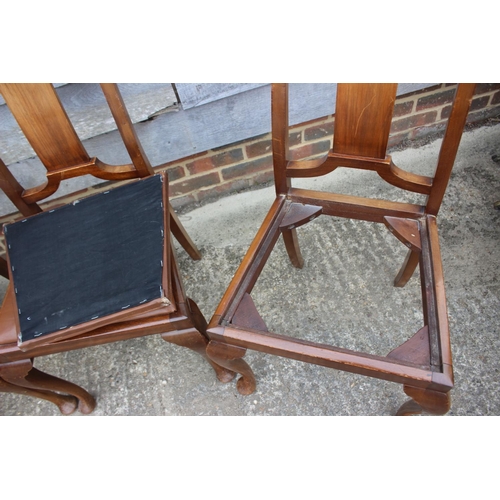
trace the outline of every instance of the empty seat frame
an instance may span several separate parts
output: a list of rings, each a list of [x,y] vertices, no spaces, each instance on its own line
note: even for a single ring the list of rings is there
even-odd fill
[[[398,410],[398,416],[424,412],[444,415],[450,408],[450,391],[453,386],[453,371],[443,275],[437,227],[437,216],[450,177],[474,90],[475,84],[459,84],[451,109],[434,177],[419,175],[400,169],[386,153],[398,84],[338,84],[334,124],[333,146],[329,153],[319,158],[291,161],[288,157],[289,124],[288,119],[288,85],[272,84],[272,149],[276,198],[212,318],[207,332],[211,340],[207,352],[215,362],[241,374],[237,384],[240,394],[251,394],[255,389],[255,376],[243,358],[247,349],[254,350],[403,384],[404,390],[411,399]],[[420,270],[422,297],[423,325],[413,336],[384,357],[294,338],[288,335],[269,332],[251,297],[251,292],[281,234],[292,264],[301,269],[303,261],[298,244],[296,228],[322,215],[349,218],[383,224],[409,249],[406,260],[395,280],[395,286],[403,287],[419,265]],[[292,187],[291,178],[315,177],[330,173],[339,167],[376,171],[388,183],[404,190],[425,195],[425,204],[416,204],[322,192]]]

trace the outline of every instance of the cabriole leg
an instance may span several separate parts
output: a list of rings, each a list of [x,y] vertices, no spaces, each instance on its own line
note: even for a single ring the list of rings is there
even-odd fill
[[[221,363],[218,363],[212,359],[207,354],[208,339],[193,327],[192,329],[170,332],[165,333],[161,335],[164,340],[179,346],[189,348],[204,357],[213,368],[216,373],[217,378],[220,382],[227,383],[234,379],[235,375],[235,372],[225,368]]]
[[[190,316],[195,328],[179,331],[167,332],[161,335],[164,340],[189,349],[193,350],[206,359],[215,371],[217,377],[220,382],[227,383],[235,378],[235,372],[228,370],[214,362],[207,354],[206,350],[208,345],[208,339],[205,335],[207,327],[207,323],[196,302],[187,297],[187,302],[188,310],[186,311]]]
[[[84,414],[90,414],[94,409],[96,404],[95,400],[87,391],[75,384],[45,373],[33,367],[32,360],[23,360],[21,361],[0,365],[0,374],[3,381],[2,390],[6,392],[11,392],[38,397],[49,401],[57,405],[63,414],[71,414],[77,409]]]
[[[53,392],[45,391],[37,391],[23,387],[11,384],[1,379],[0,380],[0,392],[20,394],[46,400],[56,405],[62,414],[67,415],[71,414],[78,408],[78,401],[74,396],[62,395]]]
[[[214,341],[210,341],[207,348],[207,353],[210,358],[218,364],[227,368],[228,369],[241,375],[237,383],[237,390],[243,395],[248,395],[254,392],[256,387],[255,377],[249,365],[242,359],[246,352],[246,349],[224,343]]]
[[[396,414],[398,416],[405,416],[421,414],[425,412],[434,415],[444,415],[449,411],[451,402],[449,392],[445,393],[432,390],[413,387],[404,385],[404,392],[412,398],[401,406]]]

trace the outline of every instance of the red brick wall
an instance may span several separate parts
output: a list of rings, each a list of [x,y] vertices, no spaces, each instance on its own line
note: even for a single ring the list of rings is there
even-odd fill
[[[212,150],[166,165],[169,174],[172,203],[175,209],[251,187],[266,183],[272,179],[271,139],[269,134],[261,136]],[[406,147],[417,141],[432,139],[442,134],[448,117],[456,86],[455,84],[443,84],[400,97],[396,102],[389,144],[389,148]],[[290,134],[290,152],[293,159],[305,158],[326,152],[330,149],[333,130],[333,115],[292,127]],[[468,118],[468,124],[480,124],[500,116],[500,84],[478,84]]]

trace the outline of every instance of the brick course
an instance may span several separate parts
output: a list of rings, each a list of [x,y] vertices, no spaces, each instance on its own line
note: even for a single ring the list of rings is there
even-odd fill
[[[312,127],[310,127],[304,130],[304,141],[310,141],[332,135],[334,130],[333,121],[331,121],[326,123]]]
[[[451,103],[453,100],[455,93],[455,89],[450,89],[419,98],[416,105],[416,111],[426,110],[432,108],[446,104]]]
[[[271,148],[272,146],[270,137],[268,139],[260,141],[250,145],[246,146],[246,151],[248,158],[252,158],[271,153]]]
[[[412,115],[406,118],[399,120],[393,122],[391,128],[391,133],[401,132],[401,131],[414,128],[419,127],[436,122],[437,115],[437,111],[428,111],[430,112],[421,113],[416,115]]]
[[[490,96],[484,96],[482,97],[473,99],[470,108],[470,112],[485,108],[488,104],[490,99]]]
[[[239,177],[246,176],[253,174],[265,169],[270,169],[272,166],[272,159],[271,155],[251,161],[249,161],[225,168],[222,171],[222,176],[224,180],[232,180]]]
[[[398,103],[398,102],[395,103],[393,116],[396,117],[406,115],[412,112],[413,110],[414,101],[412,100],[413,101],[402,102]]]
[[[490,92],[494,90],[499,90],[500,88],[500,83],[477,83],[476,86],[475,95],[477,95]]]
[[[169,169],[168,172],[169,181],[171,182],[179,179],[185,176],[186,174],[184,168],[181,166],[176,166]]]
[[[193,176],[189,177],[177,182],[173,182],[169,184],[171,196],[175,197],[180,195],[184,195],[200,189],[210,185],[219,184],[220,182],[220,177],[218,172],[213,172],[208,174],[200,176]]]
[[[172,162],[158,169],[168,169],[171,189],[172,203],[175,208],[187,207],[192,204],[267,183],[272,181],[272,155],[270,134],[264,134],[257,137],[194,155],[177,162]],[[436,138],[444,132],[455,90],[456,84],[446,83],[400,97],[396,100],[389,144],[389,148],[411,145],[411,141]],[[310,121],[291,128],[289,142],[291,160],[322,154],[330,149],[332,140],[334,117],[330,116]],[[468,120],[468,124],[477,124],[500,117],[500,84],[491,84],[483,83],[477,85]]]

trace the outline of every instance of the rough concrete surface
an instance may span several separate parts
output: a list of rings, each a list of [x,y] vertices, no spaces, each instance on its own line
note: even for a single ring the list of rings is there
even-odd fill
[[[400,385],[251,351],[245,357],[257,376],[257,391],[248,397],[238,394],[234,381],[228,384],[219,383],[209,365],[196,354],[154,336],[38,358],[35,367],[81,385],[98,399],[94,415],[247,415],[392,415],[407,398]],[[292,267],[280,240],[252,295],[270,330],[365,352],[384,355],[411,336],[422,325],[419,278],[415,275],[404,289],[395,289],[391,283],[406,254],[406,248],[381,225],[322,216],[298,230],[305,266],[301,271]],[[500,153],[500,124],[465,132],[439,218],[440,236],[448,304],[455,374],[450,415],[500,415],[499,371],[500,333],[500,212],[492,206],[500,197],[500,163],[494,161]],[[226,197],[182,214],[180,218],[204,255],[202,261],[192,261],[181,248],[177,252],[186,290],[209,319],[272,202],[273,186]],[[404,201],[418,198],[388,187],[371,172],[340,170],[322,178],[297,182],[293,185],[379,197],[393,196]],[[400,167],[430,175],[435,167],[440,140],[422,147],[395,152],[392,157]],[[51,403],[17,395],[0,394],[0,415],[59,415],[57,408]]]

